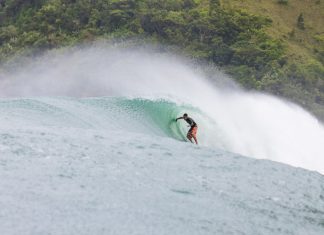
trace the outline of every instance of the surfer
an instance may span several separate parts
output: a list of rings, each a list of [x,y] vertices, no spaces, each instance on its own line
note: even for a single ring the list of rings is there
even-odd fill
[[[196,136],[198,127],[196,123],[193,119],[188,116],[189,115],[185,113],[184,115],[183,113],[183,117],[180,117],[176,119],[176,121],[180,119],[184,119],[190,126],[190,128],[187,134],[187,138],[193,143],[192,141],[192,137],[197,145],[198,145],[197,139]]]

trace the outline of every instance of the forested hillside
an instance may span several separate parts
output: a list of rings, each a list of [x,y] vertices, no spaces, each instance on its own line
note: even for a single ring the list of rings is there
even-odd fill
[[[324,119],[324,43],[323,10],[324,2],[320,0],[269,0],[247,1],[233,0],[227,1],[211,0],[56,0],[0,0],[0,58],[1,64],[20,55],[29,56],[41,51],[64,46],[70,46],[78,43],[93,41],[99,38],[119,38],[123,39],[134,38],[175,46],[190,57],[210,61],[231,75],[246,88],[261,90],[285,97],[302,105]]]

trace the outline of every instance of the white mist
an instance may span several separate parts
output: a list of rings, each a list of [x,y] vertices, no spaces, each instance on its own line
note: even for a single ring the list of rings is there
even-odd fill
[[[44,56],[37,58],[17,71],[3,76],[0,81],[1,97],[64,96],[87,97],[92,96],[119,96],[142,97],[153,99],[168,98],[175,102],[190,104],[200,109],[206,116],[198,115],[193,117],[200,125],[198,137],[202,145],[221,148],[230,151],[252,157],[269,159],[317,171],[324,173],[324,127],[310,114],[298,106],[272,96],[235,89],[217,88],[203,75],[188,63],[175,56],[158,54],[140,49],[136,50],[119,49],[115,47],[99,45],[91,47],[57,52],[51,52]],[[216,75],[221,79],[227,79],[221,74]]]

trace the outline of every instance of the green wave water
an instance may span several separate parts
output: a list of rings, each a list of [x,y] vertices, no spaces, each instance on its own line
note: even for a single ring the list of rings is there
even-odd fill
[[[176,122],[175,119],[178,117],[183,115],[183,113],[187,112],[194,116],[201,116],[202,112],[198,108],[188,105],[182,104],[180,105],[170,101],[162,99],[155,100],[143,99],[121,99],[119,98],[114,101],[117,106],[123,108],[129,115],[133,120],[139,120],[151,125],[152,128],[157,128],[163,132],[166,136],[174,138],[180,140],[186,140],[187,127],[185,123],[180,121]]]
[[[201,115],[200,110],[190,105],[180,104],[164,99],[153,100],[141,98],[109,97],[103,98],[87,98],[83,99],[65,98],[47,98],[25,99],[4,99],[0,101],[0,111],[1,109],[0,119],[3,126],[11,126],[4,124],[8,121],[16,123],[15,128],[33,126],[48,126],[54,126],[58,128],[85,128],[115,130],[136,132],[154,135],[169,137],[179,140],[185,141],[188,128],[183,120],[177,122],[174,120],[185,112],[189,113],[194,116]]]

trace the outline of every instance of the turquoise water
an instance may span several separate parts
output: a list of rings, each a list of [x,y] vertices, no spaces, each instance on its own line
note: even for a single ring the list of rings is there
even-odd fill
[[[186,135],[188,128],[183,120],[177,122],[174,120],[185,112],[189,113],[194,116],[203,115],[198,109],[189,105],[175,103],[164,99],[152,100],[140,98],[125,98],[107,97],[105,98],[88,98],[84,99],[62,98],[15,99],[0,100],[0,108],[1,112],[0,117],[3,126],[9,121],[25,127],[36,126],[56,126],[60,128],[68,127],[97,129],[116,130],[131,132],[136,132],[160,136],[169,137],[186,142]]]

